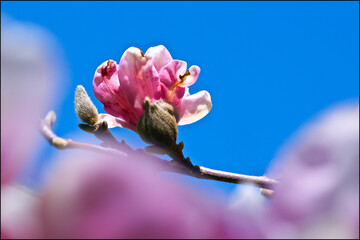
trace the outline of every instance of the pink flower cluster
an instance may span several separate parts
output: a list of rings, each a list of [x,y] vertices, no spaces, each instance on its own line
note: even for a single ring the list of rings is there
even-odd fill
[[[167,175],[159,175],[159,170],[146,159],[120,158],[109,155],[80,152],[59,152],[41,188],[33,190],[16,182],[16,175],[25,164],[31,153],[25,146],[33,141],[34,135],[31,124],[42,117],[40,113],[44,108],[44,91],[40,91],[31,101],[36,110],[27,115],[30,124],[11,132],[2,126],[1,179],[1,238],[341,238],[359,238],[359,107],[341,106],[323,115],[305,127],[279,155],[280,170],[270,169],[268,174],[280,176],[280,182],[276,187],[273,199],[255,208],[250,208],[244,203],[240,204],[237,211],[232,210],[222,201],[212,195],[175,181]],[[146,94],[153,100],[168,99],[181,111],[183,123],[189,123],[200,118],[209,111],[197,110],[201,104],[195,104],[194,98],[186,94],[186,87],[197,79],[198,67],[191,67],[187,75],[183,62],[173,60],[163,46],[148,49],[144,57],[137,48],[130,48],[123,56],[118,67],[112,60],[100,66],[95,76],[94,85],[95,92],[103,103],[107,112],[117,117],[130,128],[134,128],[142,111],[141,103]],[[18,94],[15,99],[18,104],[7,102],[2,121],[13,127],[15,113],[21,113],[29,100],[26,94]],[[2,93],[12,88],[28,93],[28,88],[22,88],[15,72],[8,68],[8,72],[1,79]],[[6,54],[16,60],[21,54],[22,42]],[[39,87],[53,78],[51,74],[42,82],[37,82]],[[209,96],[198,102],[210,105]],[[27,150],[26,154],[16,155],[19,150]],[[35,60],[41,53],[33,51]],[[47,61],[43,60],[39,66],[43,66]],[[2,58],[2,66],[7,59]],[[256,199],[248,199],[251,204]],[[11,100],[11,94],[5,98]],[[262,197],[258,192],[257,197]]]
[[[192,123],[204,117],[210,110],[212,106],[210,95],[207,91],[201,91],[195,94],[190,95],[188,87],[196,82],[201,69],[197,66],[191,66],[187,72],[187,62],[177,60],[173,60],[169,52],[164,46],[160,45],[148,49],[144,55],[139,48],[133,47],[128,48],[121,58],[118,66],[114,60],[109,60],[100,65],[96,70],[93,83],[93,89],[96,98],[104,104],[104,110],[111,115],[103,114],[99,115],[104,119],[108,121],[110,127],[118,126],[127,128],[136,131],[137,126],[140,116],[144,113],[143,104],[145,97],[149,97],[153,103],[159,100],[166,100],[170,102],[176,107],[180,114],[179,126]]]

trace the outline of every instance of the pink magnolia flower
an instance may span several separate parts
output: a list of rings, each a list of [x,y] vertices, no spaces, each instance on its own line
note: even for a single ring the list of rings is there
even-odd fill
[[[110,127],[118,126],[137,131],[137,126],[140,116],[144,113],[143,104],[145,97],[149,97],[153,103],[161,99],[169,101],[176,107],[180,114],[179,126],[192,123],[204,117],[210,110],[212,106],[210,95],[207,91],[201,91],[195,94],[190,95],[188,87],[196,82],[200,71],[199,66],[191,66],[187,72],[187,62],[177,60],[173,60],[169,52],[163,45],[149,48],[144,55],[140,49],[135,47],[131,47],[127,49],[121,58],[118,66],[114,60],[109,60],[100,65],[96,70],[93,83],[93,88],[95,97],[104,104],[104,109],[109,114],[100,114],[100,118],[107,120]]]

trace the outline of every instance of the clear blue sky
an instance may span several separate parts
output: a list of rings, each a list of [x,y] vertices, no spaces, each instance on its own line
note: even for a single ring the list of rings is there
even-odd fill
[[[92,90],[92,79],[97,66],[109,59],[118,60],[129,46],[138,46],[145,52],[149,47],[162,44],[166,46],[174,59],[186,60],[189,65],[197,65],[202,69],[198,80],[190,89],[191,94],[206,89],[212,96],[213,108],[205,118],[193,124],[179,127],[179,140],[185,143],[185,153],[195,164],[217,169],[252,175],[262,175],[284,142],[306,121],[331,105],[346,100],[358,100],[359,94],[359,2],[150,2],[5,2],[1,1],[1,12],[17,20],[38,24],[54,34],[62,47],[68,68],[68,82],[61,107],[57,109],[58,117],[55,129],[60,136],[71,136],[76,130],[84,137],[94,137],[81,132],[77,127],[79,121],[74,113],[73,98],[76,85],[83,84],[99,110],[103,112],[102,104],[95,99]],[[137,135],[128,130],[118,129],[113,133],[120,139],[126,139],[133,147],[145,146]],[[199,180],[188,180],[203,185],[207,185],[225,192],[230,192],[235,185]],[[51,147],[47,146],[45,151],[51,151]]]

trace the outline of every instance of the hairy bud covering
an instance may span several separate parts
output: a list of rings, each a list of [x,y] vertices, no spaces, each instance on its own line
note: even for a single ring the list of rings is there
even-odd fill
[[[174,146],[176,144],[177,134],[177,123],[179,120],[179,115],[178,111],[172,104],[168,102],[163,100],[153,103],[152,104],[150,100],[147,96],[144,101],[143,105],[145,112],[140,118],[138,124],[138,132],[140,136],[145,142],[162,147],[167,148]]]
[[[98,112],[95,106],[89,97],[85,89],[82,85],[78,85],[76,89],[75,96],[75,109],[78,116],[81,121],[88,124],[93,125],[99,120],[98,113]]]

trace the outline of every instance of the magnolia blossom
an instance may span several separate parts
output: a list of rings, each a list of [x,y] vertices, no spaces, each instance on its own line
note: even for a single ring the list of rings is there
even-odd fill
[[[145,97],[149,97],[152,102],[163,100],[170,102],[176,107],[180,114],[179,126],[192,123],[204,117],[210,110],[212,106],[210,94],[206,91],[201,91],[191,96],[187,87],[197,82],[196,81],[200,72],[199,66],[191,66],[187,72],[187,62],[177,60],[173,60],[169,52],[163,45],[149,48],[144,55],[140,49],[135,47],[131,47],[127,49],[121,58],[119,65],[114,60],[109,60],[100,65],[96,70],[93,83],[94,96],[104,104],[104,109],[109,114],[100,114],[100,118],[105,119],[108,123],[110,127],[121,126],[136,131],[140,116],[145,112],[142,105]]]

